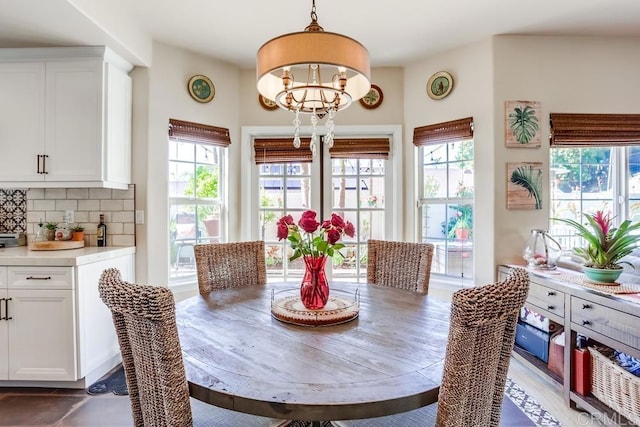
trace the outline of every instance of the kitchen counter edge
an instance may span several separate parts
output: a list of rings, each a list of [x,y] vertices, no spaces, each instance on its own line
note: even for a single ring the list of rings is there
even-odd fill
[[[124,255],[135,254],[137,248],[133,247],[86,247],[78,249],[74,249],[51,251],[37,251],[29,250],[27,246],[20,246],[0,249],[0,266],[78,266],[119,257]]]

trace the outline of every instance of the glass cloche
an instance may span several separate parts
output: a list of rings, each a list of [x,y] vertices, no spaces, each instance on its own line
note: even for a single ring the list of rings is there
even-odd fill
[[[561,247],[559,243],[549,235],[546,230],[538,229],[532,229],[531,234],[523,250],[523,256],[530,267],[546,270],[551,270],[556,268],[556,264],[561,254]]]

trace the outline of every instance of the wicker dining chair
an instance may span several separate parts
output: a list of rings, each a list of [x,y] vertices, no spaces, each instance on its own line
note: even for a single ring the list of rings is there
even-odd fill
[[[442,379],[437,404],[390,416],[337,422],[338,426],[349,427],[435,426],[442,427],[465,427],[472,426],[495,427],[499,426],[503,398],[509,364],[515,340],[517,319],[528,294],[529,276],[524,268],[513,268],[505,280],[492,284],[459,290],[453,294],[448,339]]]
[[[120,270],[112,268],[103,271],[99,281],[99,291],[101,299],[111,311],[120,347],[135,427],[186,426],[196,425],[211,426],[269,426],[273,424],[270,419],[233,411],[206,404],[190,398],[176,324],[174,299],[170,290],[166,288],[125,282],[121,279]]]
[[[369,239],[368,244],[367,259],[367,282],[376,284],[404,289],[423,294],[428,293],[434,245],[425,243],[401,242]]]
[[[220,289],[245,286],[264,285],[266,281],[265,246],[263,241],[248,241],[246,242],[199,244],[194,246],[198,285],[200,294],[206,294],[216,289]]]

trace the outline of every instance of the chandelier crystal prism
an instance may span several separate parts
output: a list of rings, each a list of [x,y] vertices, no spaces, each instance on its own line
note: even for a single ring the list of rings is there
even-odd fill
[[[335,113],[346,108],[367,94],[370,89],[370,62],[368,50],[356,40],[340,34],[327,32],[318,24],[316,11],[315,0],[312,0],[311,23],[301,32],[290,33],[276,37],[263,44],[258,51],[256,60],[257,90],[262,96],[275,102],[282,108],[295,113],[294,126],[294,146],[300,147],[300,114],[311,115],[312,130],[310,150],[315,154],[317,143],[317,122],[328,115],[325,125],[328,130],[324,140],[329,146],[333,146],[334,121]]]

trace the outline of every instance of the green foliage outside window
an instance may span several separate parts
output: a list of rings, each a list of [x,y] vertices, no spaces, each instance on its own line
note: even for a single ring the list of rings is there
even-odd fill
[[[205,165],[201,165],[196,168],[195,178],[190,178],[188,185],[183,194],[188,197],[195,197],[199,199],[218,199],[219,190],[218,175],[217,170]],[[215,209],[213,206],[199,205],[197,209],[198,213],[198,223],[214,215]]]

